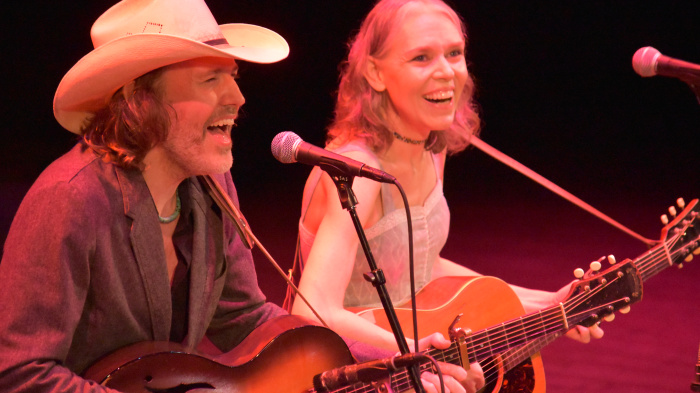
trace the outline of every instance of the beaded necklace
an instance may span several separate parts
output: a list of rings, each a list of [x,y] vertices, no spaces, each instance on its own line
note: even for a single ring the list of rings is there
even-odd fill
[[[176,189],[176,207],[175,211],[172,215],[165,217],[160,216],[160,214],[158,214],[158,218],[160,222],[160,223],[167,224],[172,222],[179,217],[181,210],[181,201],[179,195],[179,193]]]

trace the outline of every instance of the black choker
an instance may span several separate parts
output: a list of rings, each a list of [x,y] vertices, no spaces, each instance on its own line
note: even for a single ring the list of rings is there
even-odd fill
[[[423,140],[418,140],[412,139],[405,137],[398,133],[394,131],[393,130],[393,134],[395,138],[403,142],[416,145],[423,144],[427,141],[427,139]]]

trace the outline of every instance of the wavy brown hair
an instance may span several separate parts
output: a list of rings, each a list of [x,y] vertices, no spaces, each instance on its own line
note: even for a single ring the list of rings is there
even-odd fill
[[[166,139],[170,125],[168,110],[161,98],[161,93],[158,87],[158,82],[164,68],[160,68],[144,75],[134,80],[133,86],[129,85],[129,91],[123,87],[114,94],[107,106],[97,111],[94,115],[81,130],[83,144],[88,147],[107,160],[127,169],[143,169],[143,160],[147,152],[159,143]]]
[[[328,131],[327,143],[334,146],[340,145],[357,138],[362,139],[376,152],[382,151],[389,147],[393,139],[386,116],[389,99],[387,91],[378,92],[371,87],[363,75],[370,57],[380,58],[386,53],[388,40],[396,26],[402,23],[401,8],[410,3],[420,3],[436,6],[444,12],[462,32],[466,44],[467,40],[466,29],[461,18],[454,10],[441,0],[379,0],[364,20],[358,33],[350,40],[348,59],[341,64],[340,84],[337,94],[334,120]],[[478,134],[480,127],[480,121],[476,105],[473,101],[474,83],[469,74],[460,100],[457,104],[455,119],[451,127],[446,130],[433,130],[425,144],[426,149],[436,153],[447,149],[449,155],[463,150],[468,146],[470,136]]]

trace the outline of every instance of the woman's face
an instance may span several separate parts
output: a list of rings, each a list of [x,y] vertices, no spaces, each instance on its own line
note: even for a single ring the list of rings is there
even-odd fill
[[[390,124],[406,136],[425,139],[431,130],[445,130],[452,125],[459,100],[464,88],[468,75],[464,53],[465,42],[461,31],[443,11],[436,7],[422,4],[409,4],[402,21],[397,21],[394,32],[389,38],[384,56],[380,59],[374,59],[374,71],[368,72],[368,81],[376,91],[386,91],[390,99],[388,114]]]

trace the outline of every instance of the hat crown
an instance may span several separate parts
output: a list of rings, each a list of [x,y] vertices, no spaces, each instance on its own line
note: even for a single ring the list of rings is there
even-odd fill
[[[97,48],[113,40],[127,36],[143,34],[161,34],[181,37],[205,43],[210,41],[225,39],[213,15],[203,0],[123,0],[112,7],[100,16],[93,25],[91,31],[91,36],[94,47]]]

